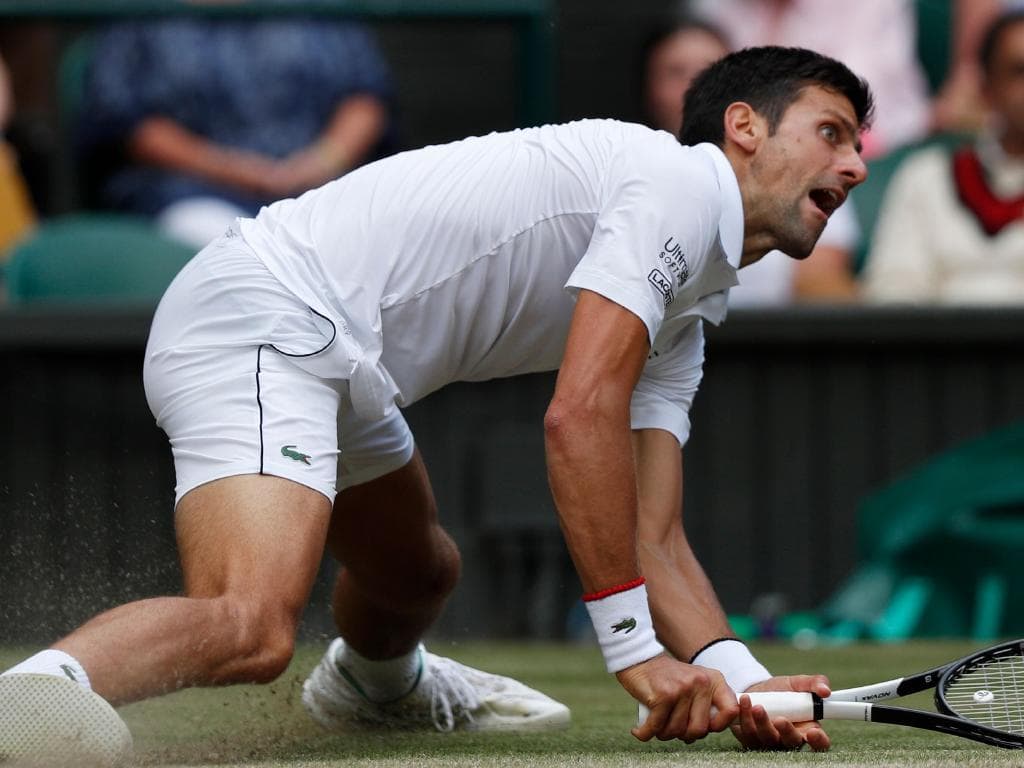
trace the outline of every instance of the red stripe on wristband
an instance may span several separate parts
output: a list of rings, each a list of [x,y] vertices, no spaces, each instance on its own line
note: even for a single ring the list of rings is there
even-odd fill
[[[645,584],[645,578],[641,576],[623,584],[584,594],[581,599],[585,602],[590,602],[603,599],[612,595],[632,590]]]

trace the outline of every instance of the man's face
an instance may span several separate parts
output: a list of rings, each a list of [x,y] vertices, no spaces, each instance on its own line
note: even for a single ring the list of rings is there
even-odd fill
[[[985,92],[992,109],[1001,120],[1004,132],[1002,138],[1008,150],[1018,153],[1024,150],[1024,23],[1016,23],[1001,32],[992,60],[991,68],[986,77]]]
[[[832,212],[845,200],[849,191],[866,178],[866,168],[860,156],[859,126],[852,106],[846,97],[817,86],[807,86],[785,112],[773,135],[767,137],[752,161],[751,174],[756,195],[749,202],[748,222],[764,229],[773,236],[775,247],[792,257],[802,259],[810,254]]]

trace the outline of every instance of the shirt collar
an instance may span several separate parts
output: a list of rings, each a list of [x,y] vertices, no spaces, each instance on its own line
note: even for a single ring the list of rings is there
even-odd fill
[[[722,197],[722,212],[719,225],[719,238],[729,264],[735,269],[739,268],[741,260],[744,231],[744,224],[742,200],[736,175],[724,152],[715,144],[706,142],[697,144],[694,148],[703,152],[711,158],[714,164]]]

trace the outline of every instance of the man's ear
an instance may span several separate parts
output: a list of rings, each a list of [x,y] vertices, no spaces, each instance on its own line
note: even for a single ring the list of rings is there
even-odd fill
[[[724,116],[725,139],[737,145],[747,152],[752,153],[756,150],[765,133],[766,127],[764,119],[748,104],[744,102],[734,102],[727,107]]]

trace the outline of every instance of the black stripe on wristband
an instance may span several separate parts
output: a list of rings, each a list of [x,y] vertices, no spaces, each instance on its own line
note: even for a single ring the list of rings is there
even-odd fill
[[[695,660],[698,656],[709,648],[721,642],[728,641],[734,641],[742,643],[742,642],[739,638],[732,636],[724,636],[712,640],[699,649],[690,659],[688,663],[693,664]]]

